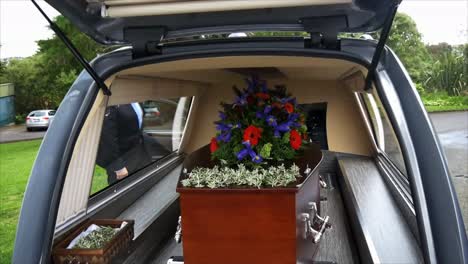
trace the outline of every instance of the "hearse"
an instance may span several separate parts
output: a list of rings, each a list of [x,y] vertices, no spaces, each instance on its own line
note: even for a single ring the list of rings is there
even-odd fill
[[[178,220],[181,214],[180,193],[176,191],[187,157],[210,142],[215,132],[214,122],[218,119],[219,103],[234,101],[233,86],[245,87],[244,79],[256,75],[270,86],[283,85],[296,97],[298,105],[306,112],[309,137],[321,150],[321,160],[315,170],[320,178],[320,217],[328,216],[331,228],[326,227],[316,241],[317,251],[310,258],[301,258],[288,262],[278,259],[277,263],[468,263],[468,244],[461,212],[441,145],[414,85],[400,60],[385,43],[400,1],[396,0],[260,0],[250,1],[232,0],[168,1],[152,0],[45,0],[83,32],[99,43],[122,46],[113,51],[99,56],[89,63],[82,58],[79,52],[62,32],[33,1],[56,33],[85,68],[71,87],[61,104],[39,150],[24,197],[16,236],[13,263],[52,263],[55,249],[72,232],[86,221],[97,219],[132,219],[133,236],[127,247],[112,257],[111,263],[184,263],[184,219]],[[229,256],[219,253],[224,231],[211,227],[220,236],[210,236],[212,249],[210,254],[185,263],[233,263]],[[167,119],[163,122],[147,122],[142,104],[154,104]],[[371,32],[380,31],[378,40],[346,38],[346,33]],[[141,132],[137,139],[118,138],[133,129]],[[303,237],[303,226],[296,226],[297,243],[313,238]],[[263,263],[261,255],[251,259],[246,255],[240,263]],[[243,257],[240,243],[229,249],[238,257]],[[275,241],[264,239],[260,246],[267,246]],[[219,209],[229,205],[218,203]],[[245,210],[256,211],[253,205]],[[239,237],[248,236],[240,230]],[[72,258],[68,263],[80,263]]]

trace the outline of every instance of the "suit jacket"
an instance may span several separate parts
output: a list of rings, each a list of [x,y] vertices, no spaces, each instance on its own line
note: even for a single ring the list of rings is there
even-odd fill
[[[170,152],[166,149],[154,139],[146,135],[144,135],[139,125],[138,115],[130,104],[107,107],[104,119],[97,158],[97,164],[106,169],[109,183],[116,181],[115,171],[119,170],[125,167],[130,174],[144,167],[153,161],[157,157],[166,155]]]

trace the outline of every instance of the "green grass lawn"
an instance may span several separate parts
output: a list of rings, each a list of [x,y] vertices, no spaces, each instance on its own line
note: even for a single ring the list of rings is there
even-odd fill
[[[450,96],[445,93],[438,92],[440,93],[432,93],[422,94],[421,97],[425,106],[426,110],[429,112],[454,111],[468,110],[468,96]]]
[[[20,142],[0,144],[0,264],[6,263],[10,263],[12,255],[17,223],[23,197],[32,166],[41,143],[41,140],[33,140]],[[96,167],[92,185],[91,194],[95,193],[107,186],[107,178],[105,170],[99,167]]]

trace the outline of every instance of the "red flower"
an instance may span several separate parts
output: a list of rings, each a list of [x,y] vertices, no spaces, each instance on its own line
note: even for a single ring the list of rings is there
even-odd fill
[[[253,146],[257,145],[259,140],[261,137],[261,129],[256,127],[252,125],[249,125],[244,131],[243,140],[245,141],[249,141],[251,146]]]
[[[218,143],[215,137],[214,137],[211,139],[210,148],[211,153],[215,152],[218,148]]]
[[[294,106],[290,103],[285,103],[284,106],[285,109],[288,113],[292,113],[294,110]]]
[[[259,93],[261,92],[257,93],[256,94],[257,97],[262,99],[263,100],[268,100],[270,97],[270,95],[266,93]]]
[[[301,136],[299,132],[295,130],[291,130],[290,135],[290,143],[291,147],[295,150],[298,150],[300,147],[302,143],[302,141]]]

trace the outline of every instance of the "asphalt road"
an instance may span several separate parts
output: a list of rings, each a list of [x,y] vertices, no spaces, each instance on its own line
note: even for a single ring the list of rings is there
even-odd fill
[[[468,234],[468,111],[463,112],[456,112],[431,114],[431,118],[445,152],[449,168],[461,208],[465,224],[465,229]]]
[[[26,129],[24,125],[12,125],[14,126],[10,126],[0,127],[0,143],[4,143],[11,142],[28,140],[37,139],[43,138],[46,132],[46,130],[38,130],[30,132],[26,131]]]

